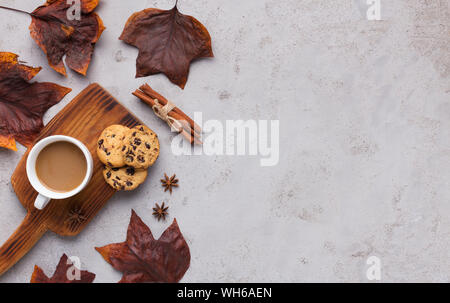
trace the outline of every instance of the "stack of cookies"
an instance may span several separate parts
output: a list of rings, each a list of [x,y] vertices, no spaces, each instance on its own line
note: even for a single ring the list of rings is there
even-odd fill
[[[142,125],[137,126],[131,129],[125,126],[119,125],[112,125],[105,129],[100,136],[98,141],[97,152],[100,161],[105,164],[103,175],[107,183],[116,190],[132,190],[136,188],[146,180],[148,167],[152,166],[158,157],[160,148],[157,135],[147,127]]]

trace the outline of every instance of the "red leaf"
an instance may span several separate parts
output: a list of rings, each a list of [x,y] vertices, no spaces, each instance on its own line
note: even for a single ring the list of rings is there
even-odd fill
[[[18,63],[18,56],[12,53],[0,52],[0,147],[5,147],[16,151],[15,139],[27,147],[32,143],[43,127],[42,117],[48,109],[61,100],[71,89],[50,83],[29,82],[42,68],[34,68]]]
[[[213,57],[211,45],[211,38],[206,28],[195,18],[180,13],[176,6],[170,10],[163,10],[152,8],[135,13],[128,19],[123,32],[119,39],[138,48],[139,52],[137,60],[137,70],[136,77],[142,77],[159,73],[163,73],[175,84],[183,88],[186,84],[189,72],[190,63],[195,59],[203,57]]]
[[[95,45],[105,28],[101,19],[93,10],[97,7],[99,0],[81,0],[81,13],[80,20],[69,20],[67,16],[68,10],[73,4],[67,4],[67,0],[47,0],[47,2],[32,12],[32,22],[30,26],[30,33],[32,37],[42,50],[46,53],[48,61],[51,67],[58,72],[66,76],[66,70],[63,61],[63,56],[67,55],[65,60],[68,67],[85,76],[91,60]]]
[[[126,242],[112,244],[95,249],[101,254],[103,258],[115,268],[123,273],[123,277],[119,282],[124,283],[161,282],[171,283],[178,282],[182,278],[189,267],[190,263],[190,255],[189,248],[179,229],[178,225],[175,219],[172,224],[162,235],[158,240],[155,240],[150,230],[133,210],[128,229]]]
[[[31,279],[30,283],[92,283],[96,275],[90,272],[84,270],[80,271],[80,280],[75,279],[71,280],[68,277],[68,272],[73,274],[74,266],[70,261],[68,265],[68,258],[66,254],[63,254],[52,277],[51,278],[47,277],[41,268],[36,265],[33,273]]]

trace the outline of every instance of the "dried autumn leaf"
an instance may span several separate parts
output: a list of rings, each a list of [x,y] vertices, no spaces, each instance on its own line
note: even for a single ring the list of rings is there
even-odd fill
[[[16,151],[15,139],[27,147],[32,143],[43,127],[42,117],[49,108],[59,102],[71,89],[51,83],[28,82],[42,69],[19,64],[17,55],[12,53],[0,52],[0,147],[5,147]]]
[[[189,72],[190,63],[197,58],[206,57],[213,57],[211,45],[211,38],[206,28],[196,19],[190,16],[179,13],[176,5],[172,10],[163,10],[152,8],[135,13],[128,19],[123,32],[119,39],[138,48],[139,52],[136,63],[137,67],[136,77],[142,77],[152,75],[159,73],[163,73],[175,84],[183,88],[186,84]]]
[[[30,283],[92,283],[96,275],[88,271],[84,270],[80,270],[73,265],[69,260],[68,264],[68,257],[64,253],[60,260],[52,277],[51,278],[47,277],[47,276],[39,266],[35,265],[34,271],[31,278]],[[77,278],[76,270],[79,270],[79,275]],[[73,279],[69,279],[69,277],[73,277]]]
[[[172,224],[161,236],[158,240],[155,240],[150,230],[133,210],[128,229],[126,242],[112,244],[96,249],[108,263],[109,263],[116,269],[123,272],[123,276],[119,283],[126,283],[159,282],[173,283],[177,282],[182,278],[189,267],[190,263],[190,255],[189,248],[179,229],[178,225],[175,219]]]
[[[67,16],[72,4],[68,4],[66,0],[47,0],[46,4],[37,8],[32,13],[32,22],[30,26],[30,34],[35,41],[47,56],[48,61],[51,67],[59,73],[66,76],[66,70],[63,61],[63,56],[66,55],[65,61],[68,67],[85,76],[91,60],[95,45],[105,28],[101,19],[93,10],[97,7],[99,0],[81,0],[80,20],[69,20]]]

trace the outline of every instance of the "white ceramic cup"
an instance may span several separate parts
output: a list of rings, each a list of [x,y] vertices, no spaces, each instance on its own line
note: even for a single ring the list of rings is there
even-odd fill
[[[28,178],[33,188],[39,193],[35,201],[34,205],[37,209],[42,210],[47,205],[50,200],[55,199],[59,200],[71,197],[77,194],[85,188],[91,179],[93,172],[93,160],[91,154],[85,145],[78,140],[69,136],[55,135],[43,139],[34,145],[28,156],[26,166],[26,170]],[[51,190],[42,184],[36,174],[36,160],[40,152],[51,143],[63,141],[69,142],[77,146],[83,153],[86,159],[87,167],[86,175],[81,184],[76,188],[67,192],[56,192]]]

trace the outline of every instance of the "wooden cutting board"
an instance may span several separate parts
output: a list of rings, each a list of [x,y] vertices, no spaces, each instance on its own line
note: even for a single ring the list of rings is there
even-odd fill
[[[142,123],[98,84],[91,84],[76,97],[46,125],[35,142],[52,135],[65,135],[73,137],[84,143],[91,152],[94,162],[94,173],[88,186],[76,196],[63,200],[53,200],[42,210],[38,210],[33,206],[37,193],[32,187],[28,180],[26,173],[26,160],[31,147],[21,159],[11,179],[12,185],[19,200],[28,211],[27,215],[21,224],[13,234],[0,248],[0,276],[25,255],[42,236],[48,230],[64,236],[73,236],[79,234],[83,229],[114,194],[115,190],[105,183],[102,174],[103,165],[99,160],[96,154],[97,139],[104,129],[113,124],[121,124],[131,128]],[[76,213],[82,216],[79,220],[72,214]]]

